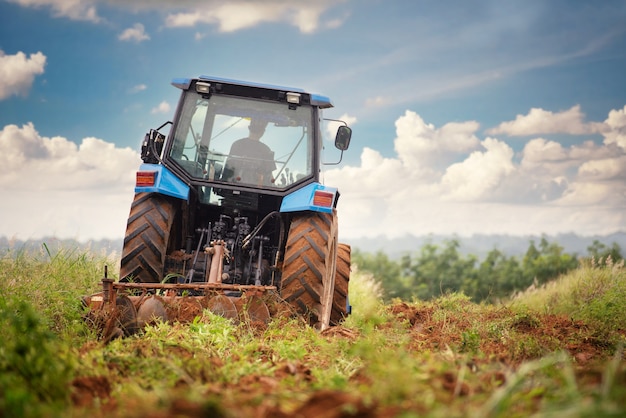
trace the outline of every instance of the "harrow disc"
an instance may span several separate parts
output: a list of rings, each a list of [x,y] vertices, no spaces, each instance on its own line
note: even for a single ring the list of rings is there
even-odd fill
[[[130,298],[124,295],[121,295],[116,298],[115,310],[112,312],[105,328],[104,337],[108,340],[123,336],[129,336],[135,334],[139,329],[137,321],[137,312],[135,307]]]
[[[157,322],[165,322],[169,319],[162,299],[156,296],[153,296],[146,299],[139,307],[137,314],[137,322],[139,327],[142,328],[146,325],[151,325]]]
[[[235,305],[231,299],[224,295],[220,294],[212,297],[208,300],[206,308],[210,310],[214,314],[230,319],[238,320],[239,316],[237,309]]]
[[[263,323],[267,324],[270,320],[270,315],[269,310],[263,299],[258,296],[254,295],[255,296],[248,296],[242,299],[243,304],[242,307],[241,315],[246,319],[253,323]]]

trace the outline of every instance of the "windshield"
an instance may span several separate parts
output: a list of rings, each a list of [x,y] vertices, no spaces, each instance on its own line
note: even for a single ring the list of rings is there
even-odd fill
[[[209,100],[191,91],[186,94],[179,122],[175,131],[170,156],[194,178],[250,186],[282,189],[312,174],[313,156],[313,132],[311,132],[312,108],[304,105],[290,109],[286,103],[269,102],[230,96],[212,95]]]

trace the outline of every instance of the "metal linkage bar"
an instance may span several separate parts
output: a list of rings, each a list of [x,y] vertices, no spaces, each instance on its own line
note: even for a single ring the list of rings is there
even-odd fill
[[[274,286],[241,285],[233,284],[211,283],[186,284],[164,283],[137,283],[118,282],[112,283],[112,287],[116,289],[162,289],[167,290],[171,289],[178,290],[226,290],[249,291],[276,291],[278,287]]]

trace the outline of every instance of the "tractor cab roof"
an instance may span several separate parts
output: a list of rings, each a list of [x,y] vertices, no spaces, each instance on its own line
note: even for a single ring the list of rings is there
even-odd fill
[[[237,80],[210,76],[202,75],[197,78],[177,78],[172,81],[172,85],[183,90],[188,90],[193,81],[202,81],[211,83],[230,84],[228,85],[238,86],[258,88],[284,92],[302,93],[310,96],[310,104],[323,109],[334,107],[331,101],[328,97],[321,95],[307,92],[303,89],[290,87],[280,86],[268,84]]]

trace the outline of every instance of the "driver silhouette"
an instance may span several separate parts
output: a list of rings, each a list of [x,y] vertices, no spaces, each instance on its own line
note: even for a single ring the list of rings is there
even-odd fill
[[[260,119],[251,119],[249,126],[249,135],[234,142],[231,147],[226,165],[227,170],[233,170],[229,180],[235,182],[261,186],[262,185],[271,185],[273,182],[272,173],[276,168],[274,157],[274,152],[265,144],[259,140],[265,132],[267,121]]]

